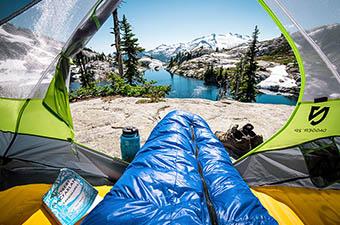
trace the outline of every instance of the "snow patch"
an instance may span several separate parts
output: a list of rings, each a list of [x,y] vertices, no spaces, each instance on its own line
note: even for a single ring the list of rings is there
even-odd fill
[[[288,89],[297,88],[298,86],[293,78],[290,77],[286,70],[286,66],[284,65],[279,65],[274,67],[266,69],[270,71],[270,76],[264,80],[260,82],[257,86],[261,89],[274,90],[280,91],[282,89]]]
[[[155,70],[159,70],[164,68],[163,63],[163,62],[157,59],[155,59],[148,57],[142,57],[139,61],[142,65],[149,68],[150,69]]]

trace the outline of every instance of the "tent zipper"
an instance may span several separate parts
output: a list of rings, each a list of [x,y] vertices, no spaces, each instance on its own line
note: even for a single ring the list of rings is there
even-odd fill
[[[208,210],[210,219],[211,219],[211,224],[214,225],[218,225],[217,220],[217,215],[214,207],[210,198],[210,197],[207,185],[205,181],[203,173],[203,169],[198,159],[199,151],[199,149],[196,143],[195,139],[195,135],[193,126],[191,124],[190,129],[191,127],[192,141],[195,147],[195,157],[197,161],[198,167],[198,171],[200,175],[201,180],[203,187],[204,193],[207,203]]]

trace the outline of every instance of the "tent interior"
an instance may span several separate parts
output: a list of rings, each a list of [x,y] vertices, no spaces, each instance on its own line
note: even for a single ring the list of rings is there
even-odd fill
[[[104,196],[124,173],[129,164],[82,145],[75,140],[73,125],[68,94],[69,90],[71,58],[83,48],[120,3],[120,0],[66,0],[61,4],[48,0],[33,0],[15,1],[5,0],[0,3],[0,27],[10,39],[19,38],[10,31],[21,33],[21,42],[30,41],[24,36],[33,33],[36,44],[33,49],[27,49],[23,46],[13,44],[13,50],[7,54],[13,58],[0,58],[0,77],[0,224],[52,224],[56,223],[42,207],[42,198],[56,178],[61,168],[70,168],[78,173],[98,189],[100,195]],[[284,126],[269,139],[234,162],[234,166],[269,213],[280,224],[340,224],[340,218],[340,135],[340,46],[338,36],[310,36],[311,32],[318,32],[318,28],[333,25],[323,24],[324,17],[334,18],[334,24],[340,24],[339,10],[337,0],[313,0],[306,2],[290,0],[258,0],[263,9],[270,15],[292,48],[298,63],[301,76],[301,85],[299,98],[293,113]],[[329,12],[327,15],[318,11]],[[15,58],[21,53],[20,59]]]

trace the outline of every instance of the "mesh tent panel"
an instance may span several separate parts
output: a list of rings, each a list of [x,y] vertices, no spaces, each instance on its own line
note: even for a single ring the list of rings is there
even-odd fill
[[[303,101],[313,101],[315,98],[326,97],[335,99],[340,97],[340,79],[339,75],[340,63],[340,56],[339,39],[335,37],[340,35],[340,19],[339,14],[340,2],[335,0],[322,1],[322,0],[301,1],[287,0],[265,0],[266,3],[276,15],[291,35],[300,52],[305,70],[305,78],[306,80],[304,90]]]
[[[54,74],[58,55],[62,50],[64,45],[82,20],[88,13],[93,5],[93,1],[89,0],[64,0],[62,1],[44,0],[34,6],[13,19],[0,26],[0,69],[1,73],[0,78],[0,97],[9,98],[43,98]]]

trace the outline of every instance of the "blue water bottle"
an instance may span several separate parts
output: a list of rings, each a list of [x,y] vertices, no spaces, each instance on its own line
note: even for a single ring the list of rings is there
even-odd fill
[[[136,127],[132,127],[131,126],[127,127],[124,127],[120,139],[121,155],[123,160],[129,162],[131,162],[134,158],[136,154],[140,148],[140,138],[138,129]]]

